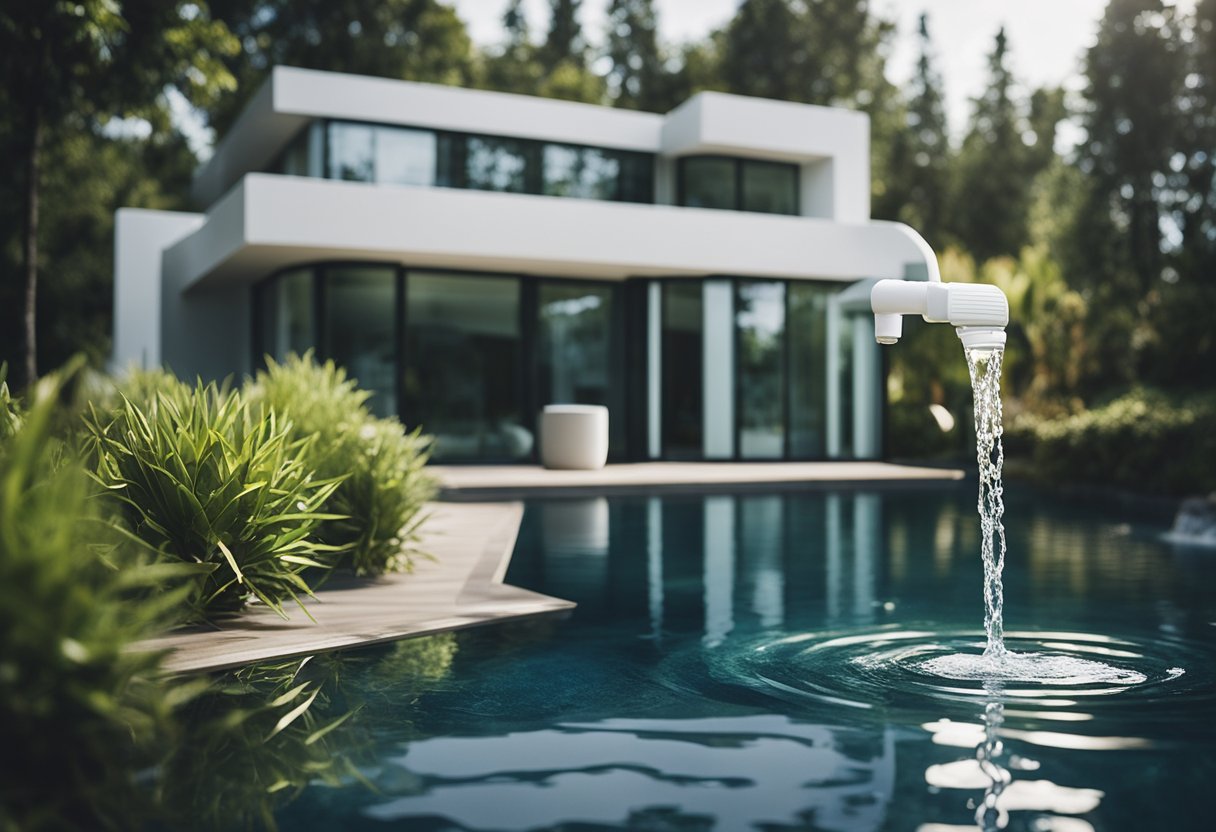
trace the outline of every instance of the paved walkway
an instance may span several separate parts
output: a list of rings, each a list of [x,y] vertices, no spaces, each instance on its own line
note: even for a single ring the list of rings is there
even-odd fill
[[[914,481],[955,481],[965,476],[961,470],[917,467],[880,462],[777,462],[770,463],[648,462],[609,465],[596,471],[547,470],[535,465],[465,466],[432,465],[428,469],[441,480],[443,498],[450,500],[518,499],[530,496],[585,496],[618,493],[691,493],[798,488],[823,484],[852,485]]]
[[[308,606],[316,624],[297,608],[286,607],[291,620],[285,621],[266,608],[254,606],[217,629],[182,630],[139,644],[137,648],[170,649],[165,668],[177,672],[216,670],[261,661],[305,655],[530,616],[570,611],[574,603],[502,584],[524,511],[521,503],[461,504],[432,504],[420,549],[434,555],[435,561],[421,560],[413,573],[366,580],[346,579],[340,588],[322,588]]]

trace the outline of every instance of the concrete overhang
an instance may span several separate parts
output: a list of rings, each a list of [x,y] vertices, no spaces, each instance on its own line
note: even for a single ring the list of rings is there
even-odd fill
[[[715,154],[770,159],[798,163],[860,156],[868,160],[869,146],[869,120],[867,115],[855,111],[703,91],[664,117],[660,153],[672,156]]]
[[[531,275],[618,279],[634,276],[667,277],[719,275],[851,281],[866,278],[903,277],[909,264],[923,263],[923,254],[907,226],[888,222],[841,223],[823,219],[437,188],[371,185],[265,174],[249,175],[210,211],[201,227],[165,250],[164,276],[170,291],[191,291],[258,280],[278,268],[320,260],[400,262],[415,267],[518,272]]]
[[[319,117],[577,144],[654,153],[658,152],[664,117],[660,115],[529,96],[280,66],[275,68],[194,178],[193,197],[202,205],[211,205],[246,173],[264,169],[304,125]]]

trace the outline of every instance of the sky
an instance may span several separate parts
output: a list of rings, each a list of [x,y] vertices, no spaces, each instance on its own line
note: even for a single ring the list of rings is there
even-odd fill
[[[950,130],[957,136],[965,130],[972,99],[981,92],[987,78],[986,59],[1000,25],[1006,27],[1012,66],[1017,78],[1029,87],[1061,83],[1072,90],[1080,89],[1081,58],[1092,41],[1107,0],[870,0],[875,12],[897,23],[898,30],[888,68],[888,77],[900,85],[912,74],[918,54],[916,31],[919,14],[928,13],[930,33],[936,49],[936,66],[944,78]],[[656,0],[663,40],[675,43],[700,38],[729,21],[741,0]],[[501,38],[501,18],[508,0],[448,0],[466,22],[475,43],[492,44]],[[608,0],[584,0],[582,18],[584,29],[595,42],[601,42]],[[533,30],[543,30],[548,20],[548,0],[525,0]],[[1194,0],[1181,0],[1181,5],[1191,7]]]

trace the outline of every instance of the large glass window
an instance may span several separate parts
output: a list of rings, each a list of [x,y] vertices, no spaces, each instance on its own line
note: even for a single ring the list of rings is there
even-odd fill
[[[610,448],[615,452],[623,451],[625,421],[619,311],[615,287],[564,281],[542,283],[538,290],[538,405],[571,403],[604,405],[609,408]]]
[[[747,160],[742,163],[742,210],[746,211],[792,215],[798,213],[798,169],[795,165],[763,161]]]
[[[543,147],[543,193],[549,195],[632,202],[653,202],[653,164],[646,154],[547,143]]]
[[[396,268],[384,266],[343,266],[323,268],[324,287],[323,291],[325,315],[323,327],[324,338],[323,355],[345,368],[361,387],[374,393],[367,405],[379,416],[397,415],[395,386],[396,344],[395,332],[397,285]]]
[[[670,458],[700,458],[703,453],[703,304],[701,281],[673,281],[664,285],[662,296],[662,430],[664,455]]]
[[[333,179],[370,182],[374,180],[375,150],[375,127],[364,124],[341,122],[331,122],[328,126],[327,143],[328,166],[327,177]]]
[[[794,282],[789,284],[789,309],[788,336],[790,340],[789,366],[789,443],[790,455],[795,458],[816,458],[826,456],[827,324],[826,319],[828,299],[835,291],[824,285]]]
[[[600,149],[551,144],[545,146],[543,152],[544,174],[544,194],[610,200],[616,198],[621,167],[619,159]]]
[[[723,157],[687,157],[679,161],[679,186],[680,204],[685,206],[795,215],[799,212],[798,187],[799,169],[797,165],[784,163]]]
[[[785,454],[785,373],[784,350],[785,322],[785,282],[744,281],[739,283],[736,302],[737,354],[738,378],[737,382],[739,453],[742,458],[782,458]]]
[[[435,184],[437,165],[437,142],[434,132],[393,127],[377,127],[375,141],[375,182],[382,184],[393,184],[431,186]]]
[[[526,427],[522,404],[520,309],[520,283],[517,279],[419,272],[410,272],[407,277],[407,317],[404,335],[405,351],[402,416],[408,425],[420,425],[436,438],[434,458],[438,460],[483,459],[518,460],[530,457],[534,439]]]
[[[283,273],[259,286],[257,301],[259,346],[256,360],[260,362],[266,355],[281,361],[290,353],[301,354],[315,345],[315,330],[313,320],[313,270],[299,269]]]
[[[727,209],[736,209],[738,205],[736,161],[732,159],[707,157],[681,159],[681,204],[690,207]]]
[[[534,180],[537,176],[537,147],[532,143],[519,140],[470,136],[465,143],[464,187],[475,189],[527,193],[540,191]]]

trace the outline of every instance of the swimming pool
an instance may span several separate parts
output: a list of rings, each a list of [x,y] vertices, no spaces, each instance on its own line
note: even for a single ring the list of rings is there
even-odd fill
[[[1028,645],[1102,660],[1144,676],[1144,682],[979,686],[923,676],[915,662],[946,646],[982,645],[981,569],[973,484],[926,489],[536,501],[529,504],[507,582],[579,602],[573,616],[484,629],[349,653],[333,708],[360,707],[357,715],[327,737],[357,771],[327,784],[315,780],[275,813],[283,829],[537,830],[890,829],[936,832],[974,828],[986,791],[997,807],[979,820],[991,828],[1065,832],[1114,829],[1209,829],[1206,795],[1216,774],[1216,552],[1175,547],[1159,539],[1169,521],[1014,489],[1007,494],[1006,625],[1013,650]]]

